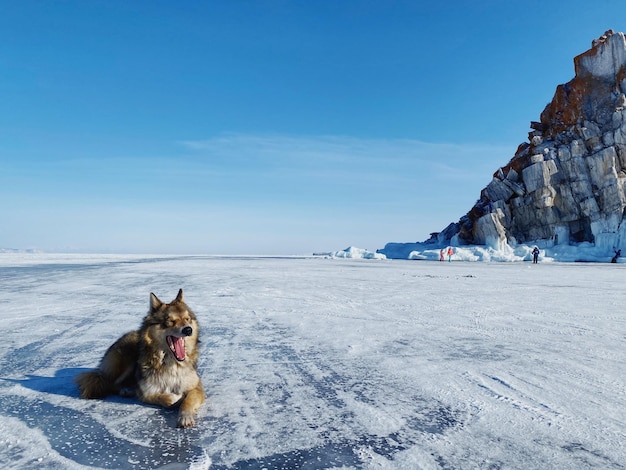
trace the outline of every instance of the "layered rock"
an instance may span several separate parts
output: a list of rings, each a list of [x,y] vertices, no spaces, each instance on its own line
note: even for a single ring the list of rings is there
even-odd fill
[[[531,122],[528,141],[521,144],[508,164],[498,169],[472,209],[456,223],[433,237],[443,244],[458,240],[460,244],[496,245],[551,240],[555,243],[588,242],[611,249],[626,249],[626,227],[624,210],[626,206],[626,41],[624,34],[608,31],[600,38],[593,41],[592,48],[574,59],[575,77],[569,82],[557,87],[554,97],[541,114],[539,122]]]

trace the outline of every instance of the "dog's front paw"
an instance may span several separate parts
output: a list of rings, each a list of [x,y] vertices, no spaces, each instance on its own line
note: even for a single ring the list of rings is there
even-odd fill
[[[195,422],[193,414],[185,412],[181,412],[178,417],[177,426],[177,427],[184,428],[192,426],[196,423]]]
[[[165,407],[171,407],[175,405],[182,399],[182,395],[178,394],[170,393],[165,393],[167,394],[163,394],[163,403]]]
[[[162,406],[168,408],[173,406],[180,402],[183,396],[179,394],[169,393],[163,393],[148,395],[140,393],[139,396],[140,400],[146,403]]]

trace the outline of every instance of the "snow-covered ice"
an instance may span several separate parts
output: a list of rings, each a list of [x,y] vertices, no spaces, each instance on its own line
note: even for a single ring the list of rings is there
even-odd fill
[[[106,256],[91,255],[1,254],[0,259],[0,299],[4,314],[4,347],[0,353],[0,462],[4,468],[65,468],[323,469],[464,469],[471,468],[540,469],[625,468],[626,456],[626,268],[625,264],[567,263],[485,263],[315,258]],[[72,378],[80,371],[95,366],[108,346],[121,334],[138,326],[147,309],[150,291],[170,301],[181,286],[202,327],[202,355],[199,368],[209,398],[193,429],[175,429],[176,412],[117,397],[95,401],[80,400]]]

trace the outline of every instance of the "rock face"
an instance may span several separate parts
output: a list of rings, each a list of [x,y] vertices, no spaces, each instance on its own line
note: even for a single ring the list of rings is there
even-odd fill
[[[591,242],[608,249],[626,249],[626,226],[624,210],[626,206],[626,39],[623,33],[615,33],[611,30],[592,43],[592,48],[574,59],[575,77],[569,82],[557,87],[554,97],[541,114],[539,122],[531,122],[528,142],[521,144],[507,165],[498,169],[474,206],[458,223],[452,224],[436,236],[442,244],[456,238],[460,244],[490,245],[496,247],[504,243],[524,243],[550,239],[554,243]]]

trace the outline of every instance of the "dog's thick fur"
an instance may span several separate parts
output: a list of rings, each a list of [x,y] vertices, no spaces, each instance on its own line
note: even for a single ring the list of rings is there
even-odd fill
[[[199,327],[195,314],[184,302],[182,288],[174,301],[168,304],[162,302],[151,292],[150,297],[150,308],[139,330],[129,332],[117,340],[106,352],[100,363],[98,369],[80,374],[76,379],[82,398],[103,398],[109,395],[137,396],[142,402],[168,407],[179,404],[178,427],[187,427],[194,424],[194,416],[205,399],[202,383],[197,372],[198,344]]]

